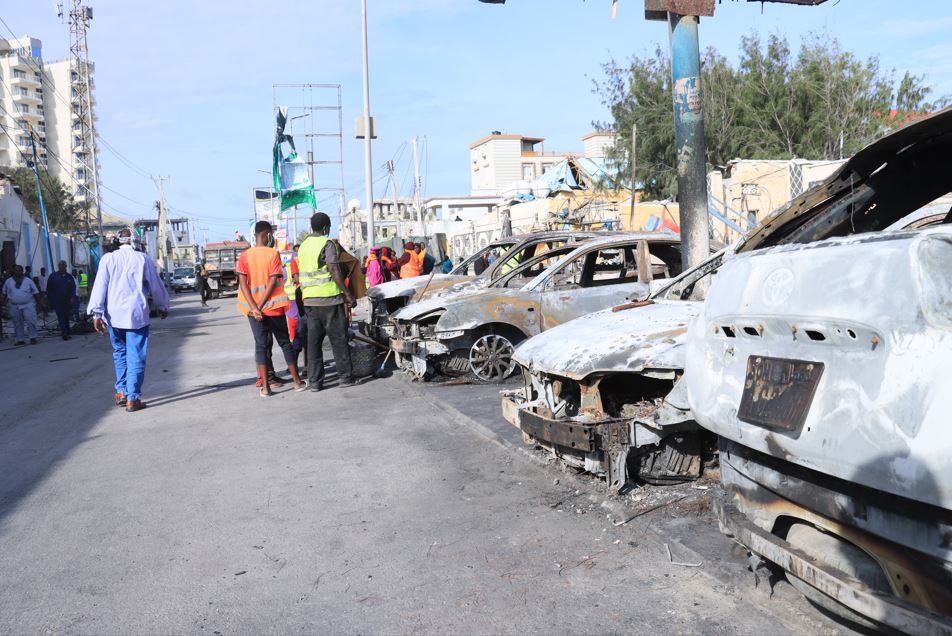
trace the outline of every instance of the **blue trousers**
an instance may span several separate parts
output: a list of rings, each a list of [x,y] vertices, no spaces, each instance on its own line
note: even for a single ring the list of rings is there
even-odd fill
[[[128,400],[140,400],[145,371],[148,343],[149,325],[135,330],[109,327],[109,333],[114,352],[114,360],[116,376],[115,392],[125,394]]]

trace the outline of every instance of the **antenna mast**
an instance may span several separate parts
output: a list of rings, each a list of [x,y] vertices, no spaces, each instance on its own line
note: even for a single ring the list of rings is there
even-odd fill
[[[85,180],[81,180],[87,213],[87,227],[90,204],[96,207],[97,232],[101,241],[103,236],[100,190],[92,91],[92,73],[88,54],[87,31],[93,16],[92,7],[86,5],[83,0],[68,0],[68,11],[64,16],[62,3],[58,5],[60,17],[66,19],[69,29],[70,51],[70,95],[71,117],[73,121],[72,150],[70,162],[75,180],[77,167],[83,168]]]

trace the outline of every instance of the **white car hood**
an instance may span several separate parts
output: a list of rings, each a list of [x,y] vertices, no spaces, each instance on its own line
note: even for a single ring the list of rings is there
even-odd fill
[[[426,287],[431,276],[419,276],[416,277],[391,281],[372,287],[367,290],[367,295],[376,300],[412,295]],[[468,277],[443,274],[436,274],[432,276],[432,282],[458,280],[465,283]]]
[[[515,361],[535,372],[540,372],[578,380],[598,372],[636,372],[650,368],[683,370],[685,363],[684,345],[688,324],[699,312],[701,302],[660,300],[648,305],[614,312],[610,309],[586,315],[548,330],[522,343],[517,349],[515,355]]]

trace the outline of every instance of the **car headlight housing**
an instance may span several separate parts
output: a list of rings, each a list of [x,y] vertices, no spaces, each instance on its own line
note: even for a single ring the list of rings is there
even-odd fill
[[[436,332],[436,337],[441,340],[451,339],[463,336],[466,333],[465,330],[452,330],[450,331],[446,331]]]

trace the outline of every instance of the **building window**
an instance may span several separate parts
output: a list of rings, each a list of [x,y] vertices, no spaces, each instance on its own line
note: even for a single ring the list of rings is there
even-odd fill
[[[533,164],[522,164],[522,180],[533,180],[535,177]]]
[[[18,70],[14,70],[13,73],[13,77],[16,79],[25,79],[26,77],[26,73],[22,71]]]
[[[28,113],[30,112],[29,107],[28,105],[22,104],[17,104],[17,108],[18,112],[23,113]]]

